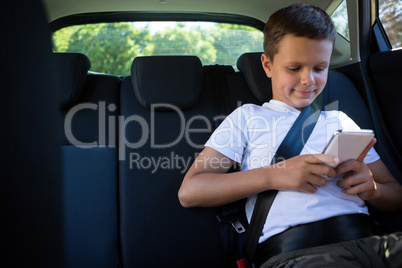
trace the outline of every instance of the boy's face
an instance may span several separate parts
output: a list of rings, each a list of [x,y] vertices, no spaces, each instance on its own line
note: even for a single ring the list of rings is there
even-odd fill
[[[292,35],[286,35],[279,44],[279,51],[274,57],[274,61],[272,61],[264,54],[261,56],[262,64],[267,76],[271,78],[272,82],[273,99],[281,101],[300,110],[312,103],[316,96],[320,94],[326,84],[329,64],[333,46],[333,43],[327,39],[320,40],[310,39],[303,37],[296,37]]]

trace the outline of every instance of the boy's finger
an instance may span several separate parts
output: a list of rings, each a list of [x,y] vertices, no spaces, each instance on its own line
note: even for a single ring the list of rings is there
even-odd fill
[[[322,175],[323,176],[330,177],[335,177],[336,175],[336,169],[327,164],[320,164],[318,165],[313,165],[310,170],[310,172],[316,175],[318,176],[316,177],[323,179]],[[324,183],[326,181],[325,178],[322,182]],[[311,181],[314,185],[315,184],[317,183],[315,183]],[[322,184],[317,184],[319,185],[321,185]]]
[[[364,163],[363,165],[362,161],[353,160],[354,159],[347,161],[336,167],[336,172],[339,176],[339,174],[343,174],[349,172],[357,172],[362,170]]]
[[[358,174],[354,174],[350,172],[348,172],[349,174],[344,177],[344,179],[337,181],[337,183],[335,184],[341,188],[347,189],[363,183],[365,182],[364,178],[360,177]]]
[[[370,149],[375,145],[377,141],[376,138],[373,138],[368,145],[357,159],[357,160],[362,161],[363,161]]]
[[[306,183],[302,185],[300,189],[302,191],[310,193],[315,193],[317,190],[316,186],[312,185],[314,184],[308,183]]]
[[[326,164],[331,166],[335,166],[341,163],[341,159],[337,157],[329,155],[319,154],[313,154],[315,155],[310,155],[306,157],[305,161],[311,164]]]
[[[309,180],[309,183],[313,185],[321,186],[325,185],[327,181],[324,177],[317,175],[312,175]]]

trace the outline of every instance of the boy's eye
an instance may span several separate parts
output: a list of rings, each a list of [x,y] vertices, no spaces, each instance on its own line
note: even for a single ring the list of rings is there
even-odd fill
[[[296,72],[300,70],[302,68],[300,67],[288,67],[289,70],[292,71]],[[315,66],[314,71],[319,72],[321,72],[325,70],[325,67],[316,67]]]

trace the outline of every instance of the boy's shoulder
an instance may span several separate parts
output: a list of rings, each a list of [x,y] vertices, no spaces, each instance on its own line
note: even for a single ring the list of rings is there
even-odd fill
[[[267,107],[266,109],[265,104],[261,105],[254,104],[250,103],[246,103],[236,108],[233,112],[235,114],[241,114],[245,117],[249,116],[250,115],[256,115],[263,114],[267,112]]]
[[[247,112],[255,110],[258,110],[263,106],[259,105],[258,105],[250,103],[245,103],[247,104],[242,104],[241,106],[235,107],[237,108],[232,111],[234,112]]]
[[[246,104],[241,105],[239,108],[247,110],[260,109],[262,108],[262,105],[259,105],[250,103],[246,103]]]
[[[247,111],[250,110],[264,111],[271,110],[275,111],[277,109],[273,109],[275,108],[275,104],[272,100],[268,102],[264,102],[264,103],[260,105],[258,104],[248,103],[244,104],[237,108],[240,108]]]

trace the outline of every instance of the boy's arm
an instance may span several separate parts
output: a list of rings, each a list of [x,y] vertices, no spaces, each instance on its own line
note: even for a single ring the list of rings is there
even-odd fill
[[[198,156],[184,178],[178,194],[180,202],[184,207],[208,207],[222,205],[237,200],[241,199],[249,195],[252,195],[260,189],[262,189],[264,184],[260,176],[250,175],[250,179],[244,179],[243,172],[226,173],[232,167],[235,162],[231,159],[207,146]]]
[[[235,162],[211,147],[206,147],[197,158],[187,173],[183,181],[178,194],[181,204],[185,207],[200,207],[217,206],[225,204],[251,196],[270,189],[294,189],[309,192],[315,192],[317,188],[313,185],[324,185],[327,181],[320,175],[325,175],[330,177],[335,175],[335,170],[324,163],[337,163],[338,160],[331,156],[319,155],[304,155],[295,157],[268,167],[263,167],[250,170],[230,173],[226,173]]]

